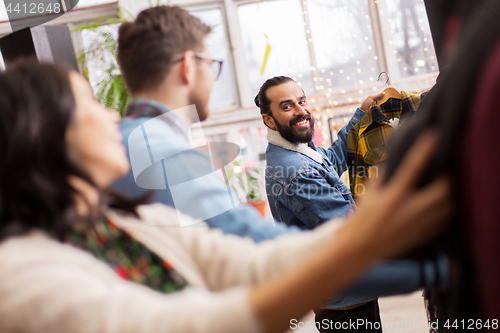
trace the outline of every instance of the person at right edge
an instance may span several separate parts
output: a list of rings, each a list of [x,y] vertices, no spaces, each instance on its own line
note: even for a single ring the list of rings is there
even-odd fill
[[[466,330],[487,331],[498,329],[500,316],[500,227],[498,210],[500,181],[498,166],[500,151],[498,95],[500,90],[500,0],[437,0],[425,1],[441,70],[440,78],[421,103],[414,123],[396,133],[393,137],[389,147],[387,165],[390,173],[396,170],[405,152],[422,132],[429,128],[438,128],[443,137],[437,152],[420,181],[422,186],[430,182],[444,172],[451,173],[456,211],[452,228],[438,240],[424,246],[408,255],[413,258],[428,259],[443,251],[452,259],[451,287],[444,292],[432,289],[425,292],[432,332],[462,332]]]

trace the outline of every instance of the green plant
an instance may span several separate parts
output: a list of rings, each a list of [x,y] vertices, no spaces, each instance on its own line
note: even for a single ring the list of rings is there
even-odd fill
[[[260,184],[260,178],[261,170],[250,163],[245,164],[241,161],[234,161],[232,170],[227,173],[228,181],[229,185],[236,193],[241,202],[255,202],[263,200],[262,197],[262,192]]]

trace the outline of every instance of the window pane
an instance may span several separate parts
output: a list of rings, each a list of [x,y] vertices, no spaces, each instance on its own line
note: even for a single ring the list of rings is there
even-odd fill
[[[222,14],[220,9],[210,9],[212,10],[197,11],[189,12],[194,16],[198,17],[204,23],[212,27],[212,32],[207,36],[206,41],[208,47],[213,57],[224,61],[221,74],[213,87],[210,98],[209,105],[211,112],[215,113],[218,111],[225,110],[236,107],[236,102],[232,69],[232,65],[230,62],[229,51],[226,32]]]
[[[379,72],[371,20],[367,0],[339,0],[335,1],[321,0],[307,0],[311,32],[311,37],[315,52],[317,80],[315,84],[315,92],[327,93],[338,87],[347,88],[351,90],[361,86],[365,86],[376,80]]]
[[[390,36],[388,55],[388,61],[398,64],[399,73],[401,77],[405,77],[438,72],[438,66],[428,20],[423,0],[386,0],[386,13],[381,6],[381,17],[382,23],[389,24],[390,30]]]
[[[265,80],[276,75],[283,75],[295,77],[306,93],[313,93],[310,58],[304,23],[304,19],[300,2],[296,0],[279,0],[242,5],[238,7],[238,15],[244,47],[249,80],[253,95],[257,94],[260,87]],[[271,49],[264,74],[260,75],[266,51],[267,43],[271,46]]]

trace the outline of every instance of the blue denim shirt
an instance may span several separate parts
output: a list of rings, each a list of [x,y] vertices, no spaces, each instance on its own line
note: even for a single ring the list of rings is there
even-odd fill
[[[340,176],[347,168],[347,133],[366,114],[358,108],[347,125],[339,131],[337,140],[327,149],[316,147],[312,141],[307,145],[303,144],[293,144],[281,137],[279,133],[269,129],[268,136],[269,143],[266,153],[267,164],[265,177],[266,181],[266,189],[272,214],[275,219],[290,226],[296,226],[302,229],[312,229],[327,220],[334,218],[343,218],[352,213],[355,208],[355,204],[348,187],[341,181]],[[373,299],[373,294],[369,296],[337,297],[332,299],[321,307],[327,308],[349,308],[356,304],[363,303]]]

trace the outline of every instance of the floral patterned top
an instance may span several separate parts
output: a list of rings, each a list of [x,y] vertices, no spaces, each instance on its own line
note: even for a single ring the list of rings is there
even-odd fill
[[[81,228],[81,230],[74,229],[67,238],[67,242],[75,246],[91,253],[99,259],[109,264],[119,276],[125,279],[146,285],[155,290],[167,293],[181,290],[187,286],[187,283],[182,276],[178,274],[172,266],[168,263],[124,231],[120,229],[108,219],[103,217],[94,224],[94,228]]]

